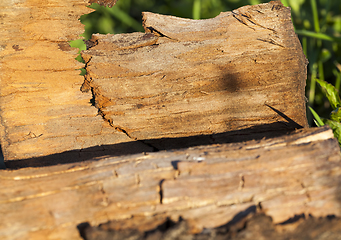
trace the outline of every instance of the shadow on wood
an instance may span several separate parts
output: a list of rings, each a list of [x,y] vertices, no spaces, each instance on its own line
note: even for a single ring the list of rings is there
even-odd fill
[[[73,163],[83,161],[100,159],[108,155],[113,156],[120,156],[148,152],[155,152],[165,150],[179,149],[203,145],[231,143],[277,137],[287,134],[293,131],[292,126],[296,126],[298,129],[303,127],[286,117],[285,121],[261,125],[245,129],[216,134],[174,138],[166,138],[142,140],[111,145],[105,145],[87,148],[80,150],[74,150],[56,154],[35,158],[25,159],[5,162],[8,169],[15,169],[29,167],[38,167],[51,166],[59,164]],[[291,123],[291,127],[287,125]]]
[[[226,144],[213,144],[166,151],[150,152],[120,156],[103,156],[96,160],[62,164],[46,167],[1,171],[0,210],[7,218],[0,218],[0,233],[3,239],[11,239],[13,231],[22,239],[27,239],[28,234],[35,240],[39,236],[60,236],[60,239],[80,239],[79,234],[76,229],[77,224],[88,222],[93,226],[112,220],[124,219],[125,225],[137,224],[142,226],[140,221],[133,223],[136,219],[131,216],[158,216],[168,217],[173,221],[177,221],[180,216],[188,222],[190,231],[200,233],[205,228],[213,228],[225,224],[252,206],[257,206],[268,215],[272,217],[274,223],[282,223],[296,215],[302,214],[318,216],[334,215],[339,216],[341,212],[340,202],[341,160],[338,142],[334,137],[331,129],[325,128],[303,128],[292,133],[281,137]]]
[[[295,216],[290,223],[278,224],[273,223],[271,217],[267,216],[259,210],[256,213],[256,207],[253,206],[240,213],[244,216],[239,217],[237,221],[232,222],[216,228],[209,228],[198,234],[191,234],[188,230],[188,224],[186,220],[180,219],[175,222],[169,219],[165,219],[155,228],[148,231],[138,231],[138,226],[131,226],[127,230],[121,227],[125,225],[119,221],[114,221],[102,224],[98,226],[90,226],[89,223],[79,224],[80,235],[87,240],[116,240],[132,238],[142,240],[172,240],[179,239],[202,240],[252,240],[256,239],[269,240],[305,239],[308,240],[337,240],[341,234],[341,219],[334,216],[329,216],[321,218],[317,218],[310,215],[306,216],[303,214]],[[142,224],[147,220],[139,219]],[[154,227],[153,223],[151,226]]]

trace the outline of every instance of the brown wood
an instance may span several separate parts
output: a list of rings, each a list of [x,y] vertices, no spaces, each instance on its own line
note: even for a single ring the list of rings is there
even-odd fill
[[[0,1],[0,20],[1,24],[0,45],[0,115],[1,121],[0,128],[1,144],[5,161],[36,157],[78,149],[84,149],[94,146],[132,141],[124,134],[112,128],[98,115],[98,111],[89,103],[92,97],[90,93],[81,93],[80,88],[84,80],[78,69],[85,66],[74,59],[77,55],[77,49],[69,48],[69,41],[77,39],[84,31],[84,27],[78,20],[80,16],[94,10],[86,7],[86,1],[80,0],[57,0],[52,2],[25,0],[18,3],[14,1]],[[116,150],[110,151],[110,147],[102,148],[98,147],[93,152],[111,153]],[[68,156],[69,161],[85,153],[78,151]],[[151,149],[136,142],[135,147],[141,151]]]
[[[84,223],[81,227],[81,232],[86,240],[109,240],[128,239],[151,240],[170,240],[179,239],[202,240],[256,240],[254,239],[271,240],[305,239],[314,240],[336,240],[340,239],[341,233],[341,218],[334,217],[316,218],[312,216],[299,215],[290,220],[290,223],[280,224],[274,224],[271,218],[262,213],[255,213],[254,208],[250,208],[250,211],[242,215],[238,221],[214,228],[207,229],[199,234],[191,234],[188,230],[188,225],[185,221],[181,220],[174,222],[168,219],[164,219],[160,221],[157,229],[145,232],[136,230],[136,228],[128,229],[122,229],[121,225],[123,221],[113,221],[97,226],[90,226]],[[152,220],[148,217],[141,217],[140,221]]]
[[[96,3],[104,6],[113,7],[117,2],[117,0],[89,0],[89,3]]]
[[[304,91],[306,75],[306,61],[290,20],[290,10],[277,2],[241,8],[232,12],[223,13],[213,19],[203,20],[190,20],[148,13],[144,13],[144,25],[149,34],[138,33],[110,36],[96,36],[92,39],[99,42],[83,55],[88,62],[88,73],[86,82],[76,69],[84,66],[73,59],[78,52],[68,46],[68,41],[75,39],[84,31],[78,19],[82,14],[90,12],[84,1],[76,0],[69,1],[57,0],[50,4],[45,1],[24,0],[19,3],[8,1],[0,2],[0,19],[3,32],[0,36],[0,110],[0,131],[3,153],[8,165],[27,166],[45,165],[49,163],[77,161],[105,154],[116,155],[221,142],[232,142],[278,135],[306,125]],[[55,160],[36,158],[60,153],[65,155],[54,155]],[[100,1],[106,4],[116,1]],[[12,160],[24,160],[14,164]],[[93,99],[97,107],[91,105]],[[82,84],[83,93],[79,90]],[[92,92],[84,91],[92,88]]]
[[[341,159],[338,144],[330,128],[313,128],[300,130],[293,134],[278,138],[240,143],[203,146],[186,149],[117,157],[107,157],[93,161],[42,168],[30,168],[12,171],[1,171],[0,206],[0,239],[81,239],[76,226],[86,221],[93,226],[112,220],[121,219],[121,228],[136,226],[142,230],[153,227],[166,217],[177,221],[180,216],[188,222],[191,232],[199,232],[204,228],[216,227],[229,222],[239,213],[255,206],[271,217],[275,223],[283,222],[297,214],[311,214],[316,217],[334,214],[341,215],[340,198]],[[141,221],[141,217],[149,216],[149,220]],[[154,225],[150,225],[154,218]]]
[[[216,134],[258,126],[264,126],[259,132],[280,131],[306,126],[305,101],[306,60],[292,26],[289,9],[284,7],[279,1],[255,6],[246,6],[230,12],[222,13],[213,19],[203,20],[192,20],[150,13],[143,13],[144,27],[147,33],[139,33],[115,35],[94,35],[92,41],[94,46],[81,54],[87,63],[87,81],[82,90],[92,90],[96,106],[103,117],[115,128],[124,132],[133,139],[143,140],[151,139],[185,137],[199,135]],[[156,140],[153,145],[160,143]]]
[[[45,1],[0,1],[0,22],[3,30],[0,36],[0,127],[1,143],[8,167],[49,165],[57,163],[74,162],[50,167],[0,171],[0,239],[81,239],[78,229],[87,222],[93,226],[110,221],[121,220],[111,224],[120,229],[135,228],[144,231],[154,228],[166,218],[176,221],[181,217],[186,220],[191,234],[234,221],[240,214],[256,208],[272,217],[274,223],[281,223],[298,214],[311,214],[317,217],[341,213],[340,200],[341,159],[338,144],[330,128],[302,129],[283,137],[228,144],[219,143],[274,136],[306,126],[304,95],[305,76],[307,63],[290,21],[290,11],[278,2],[240,8],[232,12],[223,13],[213,19],[196,21],[149,13],[144,13],[144,26],[147,32],[109,36],[95,35],[92,39],[92,48],[84,53],[88,73],[85,80],[75,69],[84,66],[74,61],[77,51],[69,47],[68,41],[78,38],[83,30],[77,18],[91,10],[85,7],[87,3],[79,0],[56,0],[49,4]],[[168,151],[152,151],[200,144],[208,145]],[[116,1],[98,0],[104,4],[115,4]],[[92,161],[75,162],[87,159]]]

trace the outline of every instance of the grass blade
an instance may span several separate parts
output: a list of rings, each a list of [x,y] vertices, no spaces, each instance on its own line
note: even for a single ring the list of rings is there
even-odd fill
[[[298,35],[310,37],[318,39],[330,41],[338,43],[341,43],[341,39],[340,37],[336,37],[332,36],[322,33],[318,33],[306,30],[297,30],[295,31]]]
[[[116,7],[112,8],[108,8],[107,11],[113,16],[123,23],[130,27],[131,27],[135,30],[140,32],[144,32],[144,29],[141,24],[125,12],[122,10]]]
[[[316,77],[316,80],[319,84],[323,90],[328,100],[331,105],[332,108],[335,109],[341,106],[341,100],[338,92],[336,88],[332,85],[321,79],[317,79]]]
[[[316,112],[310,107],[309,108],[315,119],[314,121],[317,126],[320,127],[325,125],[324,123]]]
[[[201,0],[194,0],[193,2],[193,6],[192,13],[193,19],[200,19],[201,17]]]
[[[310,3],[311,1],[311,5],[313,16],[314,24],[315,32],[318,33],[320,32],[320,29],[319,20],[317,7],[316,0],[311,0]]]

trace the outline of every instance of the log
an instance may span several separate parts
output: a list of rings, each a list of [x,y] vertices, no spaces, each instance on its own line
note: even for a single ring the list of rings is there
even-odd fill
[[[271,139],[255,140],[247,142],[194,147],[180,150],[164,151],[116,157],[103,157],[97,160],[38,168],[29,168],[0,172],[1,185],[0,194],[0,239],[81,239],[77,228],[87,223],[93,226],[110,221],[118,220],[117,227],[122,229],[133,228],[143,231],[153,228],[166,218],[176,221],[181,217],[187,221],[190,232],[195,233],[201,232],[205,228],[213,228],[233,221],[246,212],[257,209],[272,217],[274,223],[282,223],[295,216],[303,214],[318,217],[332,214],[337,216],[341,214],[340,200],[341,156],[337,141],[328,127],[322,128],[304,128],[289,135]]]
[[[77,52],[68,46],[68,41],[76,39],[83,30],[78,18],[91,10],[85,7],[87,1],[75,0],[70,1],[56,0],[51,5],[43,1],[35,2],[24,0],[19,3],[6,1],[0,4],[1,25],[5,33],[0,35],[1,46],[0,51],[0,132],[2,148],[7,167],[41,166],[59,163],[80,161],[103,155],[117,155],[153,151],[213,143],[231,142],[277,136],[306,126],[304,89],[306,76],[306,60],[292,26],[289,8],[284,7],[278,2],[245,7],[221,14],[215,18],[204,20],[189,20],[149,13],[144,13],[144,26],[147,32],[107,36],[95,35],[89,45],[94,45],[82,55],[87,61],[87,75],[85,80],[76,69],[85,66],[74,60]],[[109,5],[117,1],[96,1]]]
[[[85,80],[75,69],[84,67],[73,59],[77,52],[69,47],[68,41],[76,39],[83,29],[77,18],[91,10],[86,8],[86,1],[77,0],[45,2],[24,0],[19,1],[4,1],[0,3],[0,21],[2,28],[0,52],[0,136],[7,167],[22,169],[0,171],[0,239],[82,239],[85,225],[97,226],[103,222],[120,230],[132,229],[149,231],[168,219],[175,222],[182,218],[187,222],[185,228],[193,235],[205,229],[233,223],[250,212],[263,212],[272,218],[275,224],[288,222],[296,215],[341,215],[340,200],[341,158],[337,140],[329,127],[295,130],[306,126],[304,88],[307,63],[290,21],[290,11],[278,2],[245,7],[222,14],[212,19],[197,21],[149,13],[144,13],[144,25],[146,32],[111,36],[95,35],[88,44],[90,48],[84,52],[87,74]],[[116,0],[88,0],[112,6]],[[293,131],[291,134],[276,138],[268,138]],[[29,168],[26,166],[42,166],[53,165],[42,168]],[[196,146],[191,148],[173,149],[187,146]],[[240,140],[263,139],[244,142]]]
[[[205,231],[199,234],[193,234],[189,233],[187,223],[181,219],[177,222],[170,221],[169,219],[164,220],[155,230],[145,232],[134,229],[120,229],[120,221],[113,221],[97,226],[90,226],[86,224],[80,226],[82,237],[87,240],[110,240],[131,239],[148,240],[152,239],[165,240],[181,239],[202,240],[222,239],[235,240],[252,240],[256,239],[269,240],[305,239],[314,240],[338,240],[341,234],[341,218],[331,216],[323,218],[316,218],[312,216],[299,215],[292,219],[295,223],[285,224],[274,224],[271,218],[262,213],[256,213],[251,211],[247,214],[245,214],[239,222],[227,224],[213,229],[205,229]],[[292,228],[295,224],[298,227]]]
[[[6,161],[31,158],[80,149],[86,149],[64,154],[63,159],[82,159],[82,155],[91,154],[112,154],[118,150],[107,145],[132,141],[125,134],[112,128],[99,116],[96,108],[92,107],[90,101],[92,97],[90,93],[81,93],[80,88],[84,81],[84,77],[79,75],[80,70],[84,65],[75,60],[78,49],[69,47],[69,41],[77,39],[84,31],[84,27],[78,20],[81,15],[89,13],[94,10],[86,7],[87,2],[82,0],[56,0],[52,3],[44,1],[32,1],[24,0],[19,2],[15,1],[0,1],[0,16],[6,16],[0,18],[2,34],[0,34],[0,114],[1,122],[0,126],[1,146]],[[138,142],[132,148],[140,152],[152,149]]]
[[[230,12],[222,13],[213,19],[203,20],[192,20],[144,12],[143,22],[146,33],[139,33],[115,35],[93,35],[90,49],[81,53],[86,62],[87,78],[82,91],[92,90],[95,105],[103,117],[113,127],[124,132],[133,139],[140,140],[152,139],[149,143],[157,148],[161,145],[159,139],[220,134],[250,128],[259,128],[258,132],[284,131],[306,126],[304,91],[306,75],[306,60],[292,26],[289,9],[284,7],[279,1],[255,6],[246,6]]]

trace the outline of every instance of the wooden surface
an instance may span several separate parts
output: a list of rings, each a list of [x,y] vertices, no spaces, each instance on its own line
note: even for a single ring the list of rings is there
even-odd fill
[[[280,131],[306,126],[305,101],[306,60],[291,23],[290,10],[278,2],[253,6],[246,6],[230,12],[222,13],[213,19],[201,20],[192,20],[150,13],[143,13],[144,27],[147,33],[139,33],[115,35],[94,35],[92,39],[93,47],[81,54],[86,61],[87,83],[82,90],[92,90],[95,104],[104,119],[115,128],[124,132],[133,139],[139,140],[182,137],[216,134],[258,126],[264,126],[259,132]],[[153,140],[152,145],[159,145],[158,140]],[[271,125],[279,122],[283,124]]]
[[[76,226],[86,222],[93,226],[112,220],[121,219],[121,228],[136,226],[142,230],[151,228],[166,217],[177,221],[180,216],[188,222],[191,232],[199,232],[204,228],[216,227],[227,223],[249,209],[261,208],[264,213],[272,217],[274,223],[284,222],[296,214],[311,214],[316,217],[332,214],[341,215],[340,200],[341,159],[338,144],[331,130],[326,128],[302,129],[293,134],[279,138],[230,144],[223,144],[195,147],[187,149],[140,154],[118,157],[107,157],[92,161],[41,168],[29,168],[18,170],[0,172],[1,187],[0,192],[0,239],[81,239]],[[141,217],[148,217],[149,221],[142,221]]]
[[[339,240],[341,235],[341,218],[334,217],[316,218],[312,216],[299,215],[292,219],[293,222],[284,224],[274,224],[271,218],[263,213],[260,213],[254,208],[247,213],[241,216],[239,221],[214,228],[207,229],[199,234],[191,234],[188,230],[188,226],[187,222],[181,219],[177,222],[166,219],[160,222],[157,229],[145,232],[134,229],[121,229],[120,223],[123,221],[113,221],[97,226],[90,226],[82,225],[81,232],[86,240],[115,240],[128,239],[151,240],[172,240],[176,239],[201,240],[286,240],[290,239],[297,240]],[[143,217],[139,221],[146,221],[149,217]]]
[[[78,20],[80,16],[94,10],[86,8],[87,2],[82,0],[57,0],[52,2],[25,0],[20,2],[14,1],[0,1],[0,20],[1,24],[0,45],[0,114],[1,122],[0,127],[1,145],[5,160],[27,159],[77,149],[82,149],[94,146],[131,141],[126,135],[114,129],[99,116],[96,108],[92,107],[90,101],[92,97],[90,93],[81,93],[80,88],[84,80],[79,71],[84,65],[74,59],[77,55],[77,49],[69,48],[69,41],[77,39],[84,31],[84,27]],[[151,148],[141,147],[137,144],[134,146],[142,151]],[[82,153],[78,152],[70,157],[73,158]],[[95,150],[105,152],[103,148]]]
[[[84,54],[87,61],[92,57],[87,69],[89,73],[86,82],[76,69],[85,66],[74,60],[77,51],[68,47],[68,41],[75,39],[84,31],[78,19],[81,15],[92,10],[85,7],[86,1],[74,0],[70,1],[58,0],[52,2],[25,0],[19,2],[7,1],[0,3],[1,26],[0,43],[0,132],[3,154],[8,164],[22,167],[52,164],[63,162],[77,161],[106,154],[114,155],[161,150],[203,144],[238,141],[279,135],[306,125],[304,91],[306,75],[306,61],[290,20],[290,10],[275,2],[263,5],[241,8],[232,12],[223,13],[213,19],[196,21],[148,13],[144,13],[144,26],[150,33],[146,35],[139,33],[110,36],[95,36],[99,43]],[[101,54],[107,56],[108,60],[103,62]],[[108,4],[116,1],[99,1]],[[129,56],[138,58],[133,61]],[[92,106],[94,100],[97,107]],[[117,40],[117,46],[112,42]],[[85,92],[87,88],[93,91]]]

